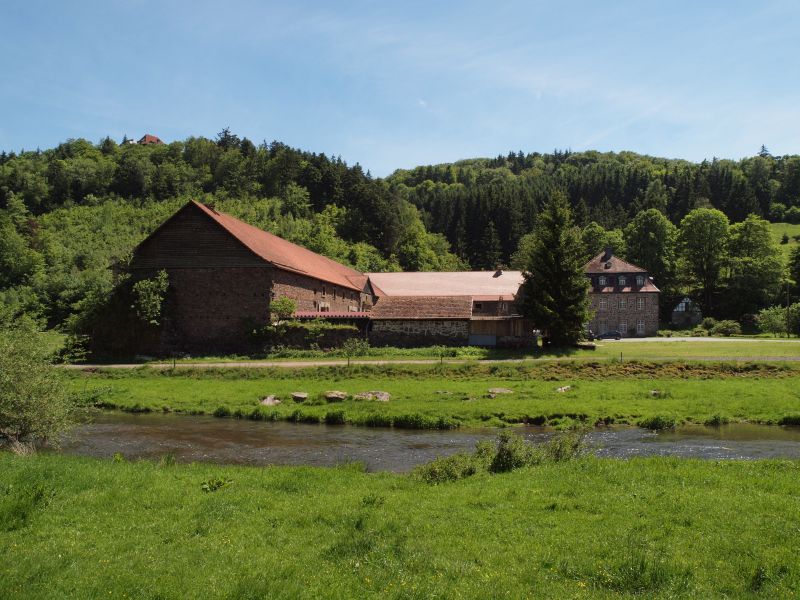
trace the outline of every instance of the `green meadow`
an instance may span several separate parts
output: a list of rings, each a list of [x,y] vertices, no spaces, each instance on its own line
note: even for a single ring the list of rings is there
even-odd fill
[[[588,423],[649,423],[660,417],[666,425],[683,422],[714,423],[743,421],[777,424],[800,424],[800,370],[795,363],[618,363],[607,361],[590,363],[493,364],[317,367],[298,369],[271,369],[235,368],[102,370],[74,371],[68,375],[72,388],[101,406],[132,411],[169,411],[243,418],[415,428],[445,428],[530,423],[568,426],[577,421]],[[351,396],[374,389],[392,394],[389,402],[356,400]],[[349,397],[342,402],[327,402],[319,397],[328,390],[344,391]],[[278,406],[262,406],[259,401],[272,394],[282,401]],[[292,401],[291,392],[308,392],[308,400],[301,403]],[[493,388],[504,388],[511,393],[489,393]]]
[[[785,258],[787,259],[792,249],[798,246],[798,242],[793,236],[800,236],[800,224],[780,223],[770,223],[770,231],[773,239],[779,246],[781,248]],[[785,233],[789,238],[788,244],[780,244],[782,238]]]
[[[460,481],[431,485],[405,475],[363,473],[355,466],[335,468],[251,468],[145,462],[127,463],[42,454],[28,458],[0,452],[0,597],[25,599],[186,598],[231,599],[276,598],[646,598],[792,597],[800,591],[800,487],[800,464],[796,461],[703,461],[663,458],[608,460],[591,457],[530,467],[503,474],[482,473]]]

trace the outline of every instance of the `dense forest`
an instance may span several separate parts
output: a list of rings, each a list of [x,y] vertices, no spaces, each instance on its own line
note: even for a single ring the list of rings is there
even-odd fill
[[[363,271],[490,269],[501,263],[525,269],[526,250],[543,201],[557,190],[565,192],[581,232],[587,256],[611,244],[619,254],[650,269],[665,292],[664,307],[686,292],[702,302],[709,315],[738,317],[776,303],[782,289],[798,279],[799,256],[787,268],[762,219],[800,223],[800,156],[772,157],[764,147],[758,155],[739,161],[711,160],[699,164],[627,153],[565,152],[522,154],[401,170],[382,180],[338,158],[294,149],[278,142],[255,144],[224,129],[214,140],[198,137],[166,144],[117,143],[107,137],[96,144],[83,139],[69,140],[52,149],[0,154],[0,319],[26,314],[50,326],[68,325],[93,302],[107,294],[114,283],[109,266],[124,261],[135,245],[190,197],[213,204],[219,209]],[[699,254],[693,245],[713,235],[711,256]]]

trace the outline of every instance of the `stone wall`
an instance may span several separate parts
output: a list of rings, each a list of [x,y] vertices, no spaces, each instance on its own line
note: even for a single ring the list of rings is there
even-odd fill
[[[653,336],[657,334],[659,326],[659,293],[645,293],[628,292],[624,293],[590,293],[591,309],[594,314],[588,326],[596,335],[608,331],[619,330],[623,337]],[[637,324],[640,320],[644,321],[644,333],[637,332]],[[639,298],[643,299],[645,305],[640,309],[637,304]],[[606,300],[605,308],[601,308],[601,300]],[[622,323],[626,323],[625,331],[622,330]],[[624,300],[624,309],[620,306]]]
[[[386,346],[411,347],[437,345],[447,345],[452,346],[467,345],[469,340],[469,320],[413,320],[372,320],[369,336],[370,343],[375,346]]]

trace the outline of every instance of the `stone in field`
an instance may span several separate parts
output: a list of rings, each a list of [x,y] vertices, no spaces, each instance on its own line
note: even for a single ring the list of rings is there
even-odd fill
[[[302,392],[292,392],[291,396],[294,401],[300,403],[304,402],[308,397],[308,393]]]
[[[571,388],[570,384],[565,386],[560,387],[555,391],[562,393],[569,391]]]
[[[325,399],[329,402],[340,402],[346,400],[348,396],[347,392],[341,391],[337,391],[326,391],[324,395]]]
[[[274,395],[269,395],[261,400],[259,404],[266,406],[275,406],[281,404],[281,400]]]
[[[489,394],[497,395],[502,394],[513,394],[514,392],[513,390],[506,388],[490,388],[488,391]]]
[[[363,392],[355,395],[354,399],[358,400],[362,400],[384,402],[389,402],[391,397],[389,393],[384,391],[370,391],[368,392]]]

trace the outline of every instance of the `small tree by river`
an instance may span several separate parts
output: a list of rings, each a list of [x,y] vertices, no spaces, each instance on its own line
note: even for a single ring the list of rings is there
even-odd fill
[[[31,451],[37,444],[47,442],[57,444],[60,435],[76,423],[78,415],[78,405],[75,398],[68,390],[63,372],[52,364],[53,354],[43,339],[42,334],[29,325],[0,325],[0,445],[7,444],[15,451]]]

